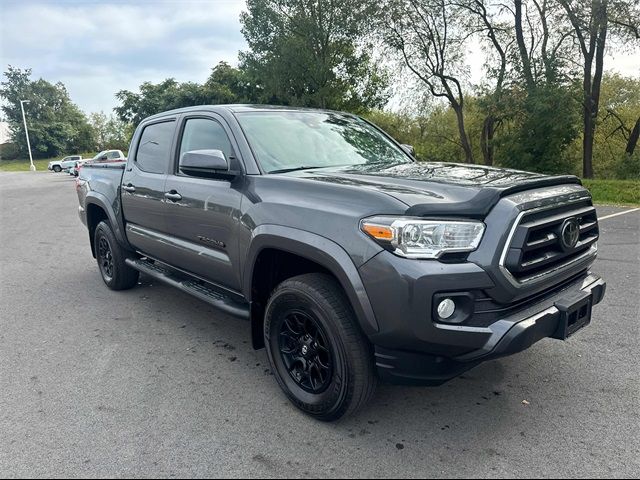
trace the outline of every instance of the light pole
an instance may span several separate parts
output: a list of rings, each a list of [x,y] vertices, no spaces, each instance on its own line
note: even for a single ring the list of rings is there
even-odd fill
[[[20,102],[25,132],[30,160],[30,170],[32,171],[36,171],[36,168],[33,162],[31,150],[29,137],[24,108],[24,103],[29,103],[29,101],[27,100],[21,100]]]

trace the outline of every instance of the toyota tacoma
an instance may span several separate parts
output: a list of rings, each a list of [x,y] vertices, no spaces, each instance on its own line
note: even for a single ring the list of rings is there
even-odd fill
[[[309,415],[327,422],[355,412],[370,399],[379,380],[408,384],[439,385],[485,361],[520,352],[544,338],[564,340],[591,322],[592,309],[605,295],[605,281],[590,271],[597,254],[598,222],[590,194],[575,176],[551,176],[482,166],[416,161],[409,146],[401,145],[379,128],[356,116],[332,111],[245,105],[191,107],[155,115],[142,121],[134,134],[126,163],[85,164],[77,181],[80,218],[88,228],[90,245],[104,283],[114,291],[135,287],[140,272],[189,293],[231,315],[247,319],[254,348],[265,348],[274,376],[290,401]]]

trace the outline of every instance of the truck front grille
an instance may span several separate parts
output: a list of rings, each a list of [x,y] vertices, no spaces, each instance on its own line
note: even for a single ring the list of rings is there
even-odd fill
[[[503,258],[504,266],[517,281],[523,283],[562,268],[579,260],[585,256],[592,254],[599,235],[598,223],[595,209],[588,200],[575,204],[567,205],[539,211],[535,210],[521,214]]]

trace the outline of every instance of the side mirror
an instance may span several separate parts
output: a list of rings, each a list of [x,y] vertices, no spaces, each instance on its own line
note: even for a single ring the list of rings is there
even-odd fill
[[[408,144],[401,144],[400,147],[407,153],[413,157],[414,155],[415,157],[415,150],[413,146]]]
[[[104,156],[101,156],[99,160],[102,161],[106,161],[107,159],[107,155],[102,155]]]
[[[197,150],[186,152],[181,156],[179,169],[187,175],[200,176],[234,176],[238,173],[229,170],[229,164],[224,154],[221,150],[213,149],[208,150]]]

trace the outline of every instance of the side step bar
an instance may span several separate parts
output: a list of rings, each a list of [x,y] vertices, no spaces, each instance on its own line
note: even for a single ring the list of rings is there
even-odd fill
[[[125,260],[127,265],[145,274],[198,298],[223,311],[228,314],[244,319],[249,319],[249,303],[244,304],[237,302],[230,296],[210,285],[202,281],[188,277],[162,264],[153,262],[147,259],[135,259],[129,258]]]

